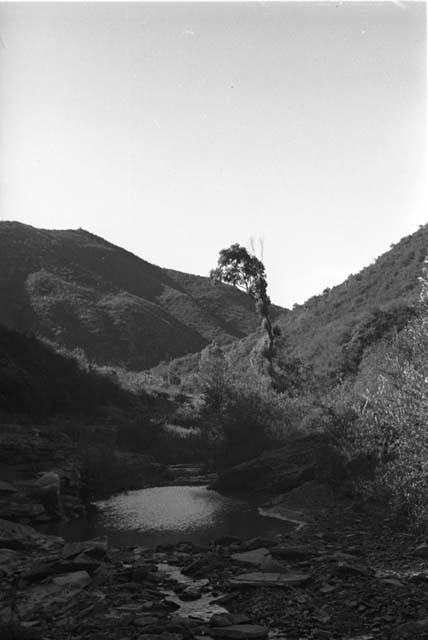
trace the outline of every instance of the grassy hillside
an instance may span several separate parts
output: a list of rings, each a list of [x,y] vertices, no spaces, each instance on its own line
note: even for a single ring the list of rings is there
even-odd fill
[[[357,333],[365,330],[373,319],[378,317],[379,330],[374,338],[379,339],[382,334],[382,319],[386,319],[384,331],[388,330],[388,320],[385,315],[389,316],[389,325],[395,324],[399,327],[411,314],[411,310],[418,297],[420,288],[418,280],[428,248],[428,225],[424,225],[417,232],[402,239],[388,251],[377,258],[375,262],[356,274],[351,274],[345,282],[307,300],[303,305],[294,307],[291,313],[280,319],[278,323],[287,335],[295,353],[304,360],[312,363],[317,371],[323,373],[336,370],[341,366],[343,358],[343,347],[355,338]]]
[[[244,294],[225,286],[213,286],[209,279],[160,268],[84,230],[42,230],[15,222],[0,222],[0,322],[11,328],[35,332],[68,349],[83,348],[89,358],[101,364],[119,365],[133,369],[145,369],[159,362],[200,350],[214,338],[223,345],[256,329],[258,321],[251,302]]]
[[[365,350],[394,328],[400,329],[410,318],[419,293],[419,278],[428,247],[428,224],[413,234],[402,239],[374,262],[357,274],[349,276],[345,282],[311,298],[301,305],[295,305],[292,311],[280,314],[276,321],[287,338],[291,354],[299,357],[306,363],[311,364],[318,375],[335,377],[351,372],[357,367]],[[249,355],[262,333],[259,328],[255,333],[227,345],[226,350],[233,363],[235,370],[247,370],[249,366]],[[175,360],[170,366],[160,365],[153,370],[155,374],[165,376],[170,371],[186,376],[196,369],[199,357],[194,354]]]

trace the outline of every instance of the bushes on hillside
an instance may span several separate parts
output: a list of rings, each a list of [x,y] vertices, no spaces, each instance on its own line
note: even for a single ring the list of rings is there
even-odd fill
[[[81,370],[75,360],[55,353],[53,349],[39,341],[36,337],[23,334],[0,326],[0,412],[4,414],[18,414],[26,416],[35,421],[39,421],[65,413],[76,415],[83,414],[89,417],[95,417],[102,405],[117,405],[123,407],[129,404],[130,396],[110,380],[94,372]]]
[[[265,450],[277,444],[284,435],[287,420],[284,408],[284,398],[272,389],[269,381],[251,372],[246,376],[237,377],[233,375],[232,369],[221,348],[214,344],[208,346],[201,355],[200,366],[200,382],[203,395],[203,403],[199,418],[208,448],[217,467],[226,467],[256,456]]]
[[[372,487],[376,495],[388,495],[397,513],[405,514],[415,525],[428,524],[428,279],[424,273],[418,317],[412,320],[383,350],[383,354],[376,363],[376,370],[368,375],[366,391],[361,394],[361,379],[348,398],[348,408],[352,407],[355,419],[342,430],[342,446],[351,459],[362,458],[371,459],[375,464],[375,481]]]

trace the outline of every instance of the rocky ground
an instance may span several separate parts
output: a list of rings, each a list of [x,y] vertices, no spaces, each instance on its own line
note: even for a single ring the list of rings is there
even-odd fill
[[[223,538],[203,547],[188,542],[152,549],[138,548],[110,549],[104,539],[80,543],[65,543],[62,539],[43,536],[29,527],[0,520],[0,578],[2,583],[0,609],[1,638],[5,640],[102,640],[175,640],[228,638],[341,639],[367,640],[372,639],[428,637],[428,545],[425,540],[399,530],[379,511],[357,512],[351,502],[336,498],[312,486],[294,496],[295,503],[304,504],[304,496],[315,495],[317,504],[299,511],[293,508],[293,493],[269,507],[283,514],[298,513],[299,517],[289,532],[271,539],[247,539]]]
[[[114,457],[105,460],[101,468],[93,447],[74,441],[54,426],[8,425],[2,424],[0,430],[0,518],[37,526],[61,519],[71,519],[84,516],[89,502],[103,495],[102,491],[108,484],[106,477],[111,480],[110,493],[124,491],[169,481],[169,476],[166,466],[158,463],[150,456],[127,451],[114,451]],[[112,467],[113,462],[117,466],[114,479]]]

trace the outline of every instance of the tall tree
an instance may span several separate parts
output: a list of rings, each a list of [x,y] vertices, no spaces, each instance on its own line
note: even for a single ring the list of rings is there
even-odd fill
[[[264,263],[248,252],[246,248],[236,243],[227,248],[220,250],[217,267],[210,272],[211,279],[217,283],[226,283],[244,291],[254,300],[257,312],[261,318],[263,328],[267,334],[268,342],[264,355],[268,363],[268,374],[273,376],[273,366],[274,344],[278,330],[272,326],[270,315],[270,299],[267,293],[267,283]]]

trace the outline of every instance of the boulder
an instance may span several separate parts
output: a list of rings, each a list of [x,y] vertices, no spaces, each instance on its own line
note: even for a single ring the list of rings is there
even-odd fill
[[[64,516],[63,511],[63,507],[61,503],[61,481],[58,473],[50,470],[49,472],[41,473],[35,483],[38,488],[41,500],[48,514],[55,518],[61,519]]]

